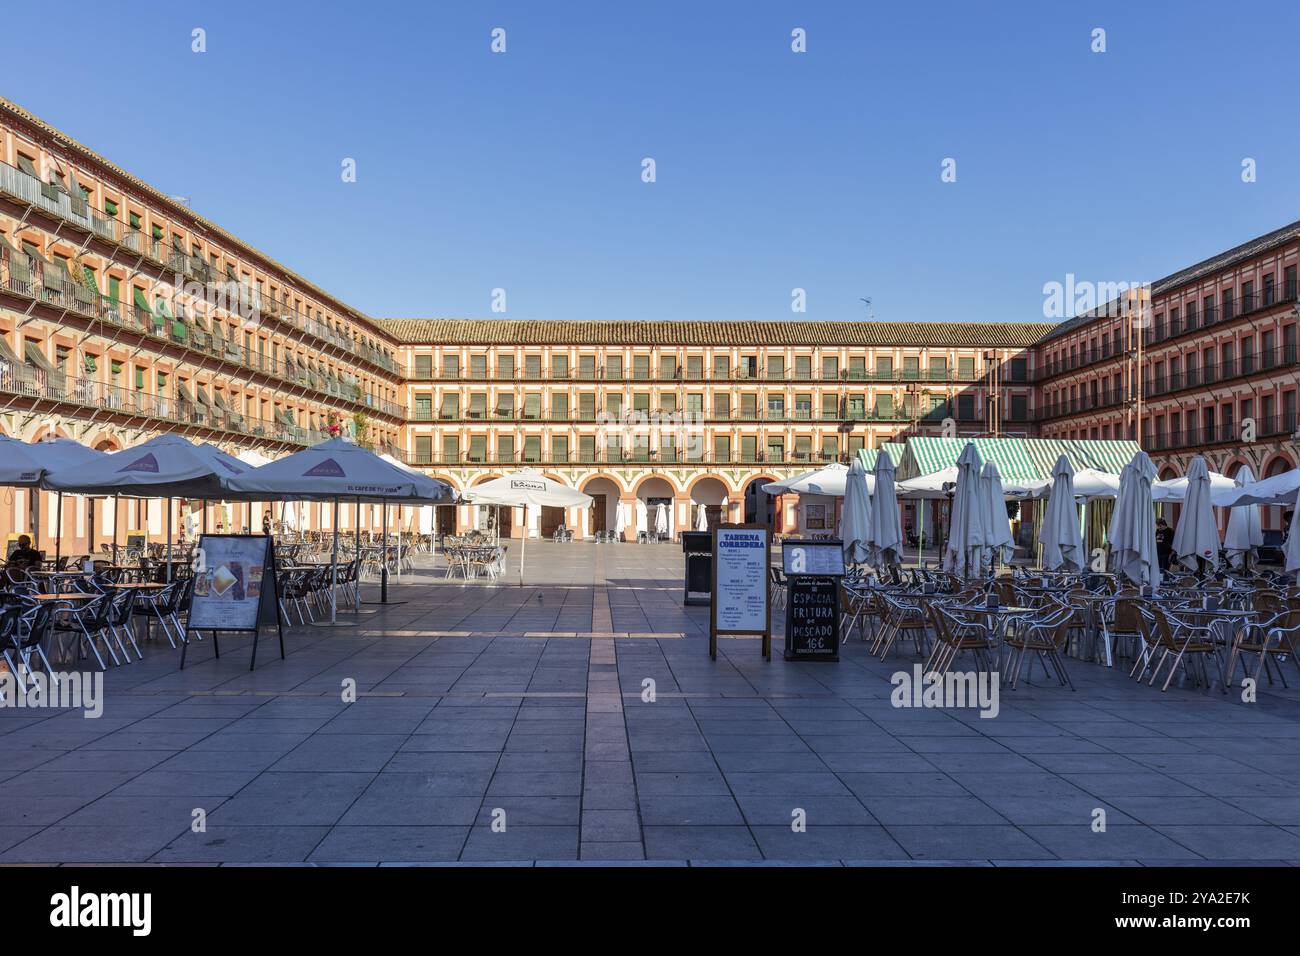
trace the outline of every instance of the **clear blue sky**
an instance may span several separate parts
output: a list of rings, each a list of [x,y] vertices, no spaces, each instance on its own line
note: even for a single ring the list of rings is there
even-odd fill
[[[136,3],[140,11],[75,0],[56,5],[7,4],[2,51],[7,96],[277,258],[361,310],[377,316],[490,316],[491,289],[506,288],[510,319],[789,319],[791,288],[807,289],[809,319],[860,319],[868,296],[879,320],[1042,320],[1042,284],[1071,274],[1096,281],[1148,281],[1300,217],[1300,111],[1296,96],[1300,22],[1295,0],[1235,6],[1216,2],[783,3],[769,2],[308,2]],[[491,28],[507,30],[507,54],[489,52]],[[790,52],[792,28],[807,28],[808,53]],[[191,28],[207,30],[208,53],[191,53]],[[342,158],[357,159],[358,182],[341,182]],[[1090,52],[1092,28],[1106,29],[1107,53]],[[1242,158],[1258,161],[1258,182],[1241,182]],[[957,182],[940,182],[940,161],[957,160]],[[658,182],[641,182],[641,160],[656,159]]]

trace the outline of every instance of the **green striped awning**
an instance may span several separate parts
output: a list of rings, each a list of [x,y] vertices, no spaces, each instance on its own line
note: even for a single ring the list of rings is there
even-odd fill
[[[874,470],[880,449],[887,451],[896,470],[901,462],[905,447],[902,443],[884,442],[879,449],[859,449],[858,455],[868,473]]]
[[[1032,439],[1028,441],[1031,454],[1045,477],[1049,477],[1059,457],[1064,453],[1076,471],[1082,468],[1090,468],[1101,472],[1118,475],[1139,449],[1137,443],[1127,440],[1037,439]]]
[[[929,474],[955,466],[967,443],[974,444],[983,462],[995,462],[1003,479],[1024,480],[1044,477],[1026,447],[1028,440],[1017,438],[964,438],[913,437],[907,439],[902,459],[897,468],[897,479],[904,480]]]

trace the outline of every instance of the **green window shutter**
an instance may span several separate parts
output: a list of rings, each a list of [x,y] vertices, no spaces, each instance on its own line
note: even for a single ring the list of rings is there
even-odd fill
[[[163,231],[160,226],[156,224],[152,226],[151,231],[152,238],[156,240],[161,240],[165,237]]]
[[[97,361],[95,356],[88,354],[84,355],[84,368],[87,373],[93,373],[97,371]]]
[[[149,304],[144,290],[137,287],[133,287],[133,299],[135,307],[142,310],[147,313],[152,314],[152,310]]]
[[[135,230],[139,230],[141,226],[141,217],[135,213],[130,213],[128,219],[130,227]]]
[[[117,203],[106,199],[105,202],[105,212],[108,217],[113,218],[117,216],[119,209]]]
[[[145,389],[145,370],[138,366],[135,370],[135,387],[138,389]]]
[[[110,276],[108,280],[108,286],[109,292],[107,297],[115,303],[120,301],[120,281],[115,277]]]
[[[39,179],[33,160],[21,153],[17,153],[17,159],[18,165],[21,171],[34,178]]]
[[[122,362],[113,359],[110,364],[110,371],[114,378],[120,375],[122,370]]]

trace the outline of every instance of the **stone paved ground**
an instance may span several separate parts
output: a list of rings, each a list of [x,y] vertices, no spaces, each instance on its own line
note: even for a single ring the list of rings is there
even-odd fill
[[[975,711],[895,709],[888,677],[912,661],[876,663],[854,642],[839,665],[764,663],[754,640],[724,640],[718,662],[707,659],[707,609],[680,604],[681,553],[673,546],[532,545],[528,586],[446,585],[428,568],[393,589],[398,605],[366,609],[355,628],[292,628],[284,663],[263,643],[262,664],[249,674],[246,641],[228,639],[219,662],[202,646],[183,673],[167,645],[148,647],[145,661],[109,671],[104,716],[94,721],[73,713],[0,708],[0,778],[6,809],[0,824],[0,862],[349,863],[637,861],[1034,864],[1067,861],[1150,864],[1300,860],[1300,695],[1268,686],[1254,705],[1192,690],[1159,691],[1092,664],[1072,662],[1076,693],[1042,681],[1003,695],[997,719],[980,719]],[[345,705],[340,687],[355,679],[361,699]],[[195,809],[207,813],[206,833],[190,831]],[[795,809],[806,812],[806,832],[791,830]],[[644,680],[655,681],[656,701],[641,700]],[[1091,827],[1098,807],[1107,813],[1104,834]]]

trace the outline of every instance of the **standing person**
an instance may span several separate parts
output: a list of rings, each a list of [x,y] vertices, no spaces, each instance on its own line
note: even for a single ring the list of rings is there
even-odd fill
[[[1172,560],[1174,531],[1162,517],[1157,522],[1155,535],[1157,550],[1158,561],[1161,571],[1168,571]]]
[[[269,509],[264,512],[262,523],[263,534],[269,537],[272,533],[272,517]]]

